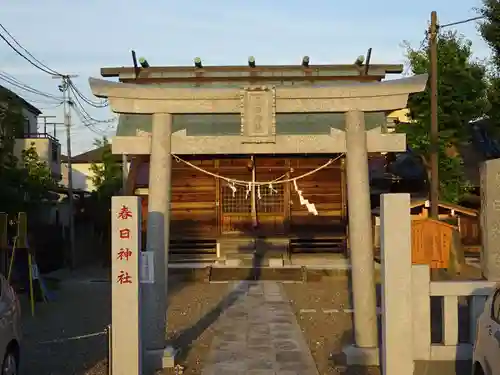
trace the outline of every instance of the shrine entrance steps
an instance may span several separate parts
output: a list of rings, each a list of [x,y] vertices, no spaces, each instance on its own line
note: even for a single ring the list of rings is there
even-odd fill
[[[169,262],[173,268],[210,268],[211,280],[267,280],[300,281],[304,279],[302,267],[310,269],[347,270],[349,263],[345,253],[345,235],[334,235],[318,237],[295,236],[291,238],[287,236],[278,237],[250,236],[235,235],[209,239],[172,239],[169,248]]]
[[[219,256],[219,262],[227,266],[232,267],[279,267],[289,263],[288,261],[289,255],[288,251],[289,245],[289,239],[285,237],[224,237],[219,240],[220,251]]]
[[[169,254],[169,263],[211,263],[217,261],[217,248],[218,244],[216,239],[194,239],[184,238],[182,239],[173,239],[170,241]]]
[[[309,236],[279,237],[264,236],[246,237],[235,236],[233,237],[223,237],[219,239],[219,251],[218,262],[229,267],[280,267],[294,264],[293,258],[299,259],[306,258],[308,254],[313,258],[324,257],[328,258],[346,255],[346,238],[344,234],[333,235],[328,236],[316,237]]]
[[[290,239],[289,251],[292,255],[295,254],[346,254],[346,237],[342,235],[334,236],[322,237],[299,237]]]

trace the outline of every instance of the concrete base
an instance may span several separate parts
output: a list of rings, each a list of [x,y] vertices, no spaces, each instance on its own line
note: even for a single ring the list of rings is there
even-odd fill
[[[243,263],[242,260],[238,259],[226,259],[224,265],[228,267],[240,267],[242,264]]]
[[[153,370],[172,368],[175,366],[175,357],[177,353],[177,350],[169,346],[164,349],[156,350],[152,350],[146,351],[146,363],[147,367]]]
[[[343,352],[346,357],[346,364],[349,365],[372,366],[380,366],[379,348],[361,348],[354,345],[343,347]]]
[[[274,268],[280,268],[284,266],[284,262],[282,258],[270,258],[269,261],[269,267]]]

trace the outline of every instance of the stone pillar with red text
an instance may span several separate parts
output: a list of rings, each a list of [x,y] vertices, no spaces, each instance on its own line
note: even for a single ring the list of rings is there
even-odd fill
[[[141,239],[140,223],[141,223],[140,197],[117,196],[112,198],[112,242],[111,267],[112,299],[111,364],[113,375],[142,375],[142,361],[140,303],[139,256]]]

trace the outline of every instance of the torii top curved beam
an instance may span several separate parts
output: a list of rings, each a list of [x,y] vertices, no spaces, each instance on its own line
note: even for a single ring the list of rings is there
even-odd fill
[[[251,86],[252,89],[271,90],[277,113],[314,112],[346,112],[351,110],[370,111],[390,111],[405,108],[409,93],[420,92],[424,90],[428,77],[425,73],[408,78],[371,83],[339,83],[333,86],[288,87],[284,86],[269,87],[265,86]],[[242,98],[247,89],[229,88],[178,88],[151,86],[112,82],[90,77],[89,81],[93,94],[101,98],[108,98],[114,112],[121,113],[141,113],[146,114],[163,113],[240,113],[242,105]]]

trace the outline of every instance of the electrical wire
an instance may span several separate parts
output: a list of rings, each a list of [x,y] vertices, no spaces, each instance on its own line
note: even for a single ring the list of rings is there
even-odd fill
[[[76,96],[77,96],[81,99],[86,103],[96,108],[104,108],[108,106],[109,105],[107,101],[96,102],[91,100],[82,93],[81,92],[75,85],[70,78],[68,81],[70,87],[75,95]]]
[[[0,38],[15,52],[21,57],[31,64],[31,65],[45,73],[50,74],[48,75],[53,75],[52,71],[47,70],[39,65],[35,63],[20,52],[16,47],[11,44],[5,36],[0,33]]]
[[[58,97],[54,95],[37,89],[29,85],[22,82],[13,76],[5,72],[0,71],[0,79],[15,87],[33,94],[37,95],[53,100],[61,102],[62,97]]]
[[[43,71],[49,74],[54,75],[62,76],[63,75],[49,67],[38,59],[32,54],[23,46],[19,43],[15,37],[0,23],[0,28],[11,38],[14,43],[33,59],[37,63],[35,63],[20,52],[0,33],[0,37],[18,54],[29,62],[34,66]]]
[[[92,117],[90,115],[86,110],[80,101],[75,97],[75,102],[71,106],[75,111],[81,122],[84,127],[95,133],[99,135],[104,135],[104,132],[112,128],[112,123],[116,121],[116,119],[111,119],[103,121],[101,120],[96,120]],[[95,125],[101,123],[107,123],[109,124],[107,128],[102,130],[95,127]],[[73,105],[76,103],[78,105]]]
[[[463,24],[479,20],[486,18],[485,16],[478,16],[458,21],[440,25],[437,25],[438,32],[441,29],[449,27]],[[423,50],[425,46],[428,42],[429,34],[429,29],[426,29],[425,33],[425,37],[422,41],[418,50]],[[408,65],[405,69],[403,75],[409,75],[411,67]]]
[[[86,121],[84,117],[81,112],[76,107],[72,107],[80,120],[82,124],[85,128],[89,130],[95,134],[100,136],[104,136],[105,134],[105,133],[96,129],[90,124],[86,123]]]
[[[470,18],[460,21],[449,23],[448,24],[438,25],[438,29],[447,27],[454,26],[471,22],[483,19],[486,17],[484,16],[476,16],[478,17],[474,17]]]
[[[41,110],[46,110],[50,109],[51,110],[59,107],[63,105],[65,103],[63,102],[59,102],[61,103],[51,105],[51,106],[46,107],[42,108],[37,108]]]
[[[75,96],[73,105],[76,103],[82,113],[83,116],[86,120],[86,122],[91,123],[97,124],[98,123],[112,123],[116,121],[116,118],[109,119],[105,120],[102,120],[96,119],[89,114],[80,100],[77,96]]]
[[[17,54],[27,61],[32,65],[43,72],[47,73],[47,74],[59,76],[64,79],[69,89],[71,89],[73,93],[87,104],[97,108],[105,108],[108,104],[106,101],[102,102],[96,102],[86,97],[76,86],[68,75],[64,75],[49,67],[38,59],[21,44],[0,22],[0,27],[20,49],[26,53],[29,57],[24,54],[9,41],[5,36],[0,33],[0,38]],[[22,84],[22,85],[26,90],[28,85]],[[40,90],[35,90],[40,93]],[[95,121],[99,123],[99,120]],[[34,93],[33,90],[30,91]]]

